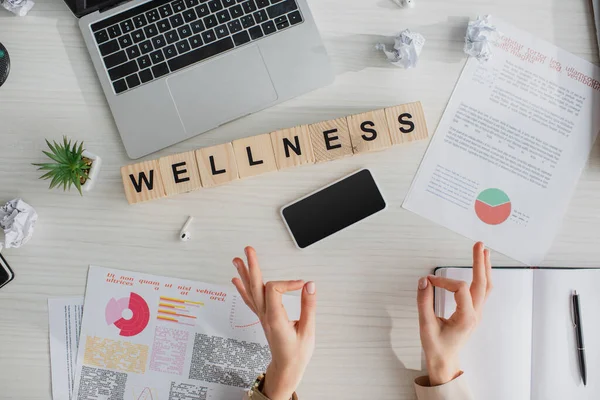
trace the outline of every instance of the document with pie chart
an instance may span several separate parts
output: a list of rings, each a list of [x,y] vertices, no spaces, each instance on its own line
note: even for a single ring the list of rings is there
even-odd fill
[[[493,56],[485,63],[469,57],[403,204],[404,208],[471,239],[484,242],[489,247],[530,266],[540,266],[560,228],[562,220],[600,128],[600,68],[526,32],[494,17],[492,22],[502,34],[492,48]]]
[[[482,191],[477,197],[474,208],[478,218],[487,225],[498,225],[506,221],[510,217],[512,209],[510,200],[504,191],[496,188],[491,188]]]
[[[111,399],[134,400],[215,400],[240,399],[259,374],[264,372],[270,361],[270,351],[259,320],[244,303],[233,286],[224,286],[128,271],[90,266],[89,270],[74,379],[72,400],[90,400]],[[296,296],[284,296],[283,303],[291,319],[298,319],[300,312],[300,298]]]

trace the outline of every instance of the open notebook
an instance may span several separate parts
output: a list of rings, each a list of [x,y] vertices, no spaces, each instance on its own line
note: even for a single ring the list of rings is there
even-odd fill
[[[600,270],[594,269],[533,269],[507,268],[492,270],[494,288],[487,301],[480,324],[461,353],[461,365],[476,399],[497,400],[600,400]],[[588,382],[586,387],[581,382],[576,351],[575,336],[571,315],[571,294],[574,289],[580,294],[582,319],[586,352]],[[437,289],[434,297],[437,316],[448,317],[454,312],[456,305],[452,293]],[[472,282],[472,268],[437,268],[435,275]]]

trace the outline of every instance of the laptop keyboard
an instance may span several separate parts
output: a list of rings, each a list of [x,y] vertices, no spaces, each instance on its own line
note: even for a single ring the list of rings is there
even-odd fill
[[[303,18],[295,0],[153,0],[93,24],[91,28],[116,95],[194,64],[303,22]]]

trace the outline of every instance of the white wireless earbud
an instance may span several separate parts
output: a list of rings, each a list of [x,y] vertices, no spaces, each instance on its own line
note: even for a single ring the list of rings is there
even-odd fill
[[[193,216],[190,216],[185,223],[182,228],[179,234],[179,239],[184,242],[186,242],[190,240],[191,239],[191,235],[189,231],[189,228],[193,220]]]

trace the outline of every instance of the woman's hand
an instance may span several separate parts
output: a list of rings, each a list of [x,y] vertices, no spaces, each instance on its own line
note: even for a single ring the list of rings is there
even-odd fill
[[[315,345],[316,305],[316,287],[314,282],[305,283],[301,280],[268,282],[264,284],[256,253],[252,247],[246,247],[245,251],[248,262],[248,268],[241,258],[234,258],[233,263],[237,270],[240,278],[233,278],[232,282],[248,307],[259,317],[271,350],[272,360],[266,372],[264,385],[262,390],[263,394],[273,400],[289,400],[292,396],[300,382],[313,353]],[[287,292],[302,289],[300,321],[290,321],[282,302],[282,295]]]
[[[460,350],[466,342],[481,318],[483,306],[492,288],[490,255],[489,250],[485,249],[483,243],[479,242],[473,246],[473,280],[470,288],[467,282],[433,276],[424,277],[419,280],[417,301],[419,312],[420,334],[425,355],[430,382],[432,386],[442,385],[452,380],[461,374],[458,355]],[[437,318],[434,312],[434,286],[453,292],[457,306],[455,312],[449,319]]]

